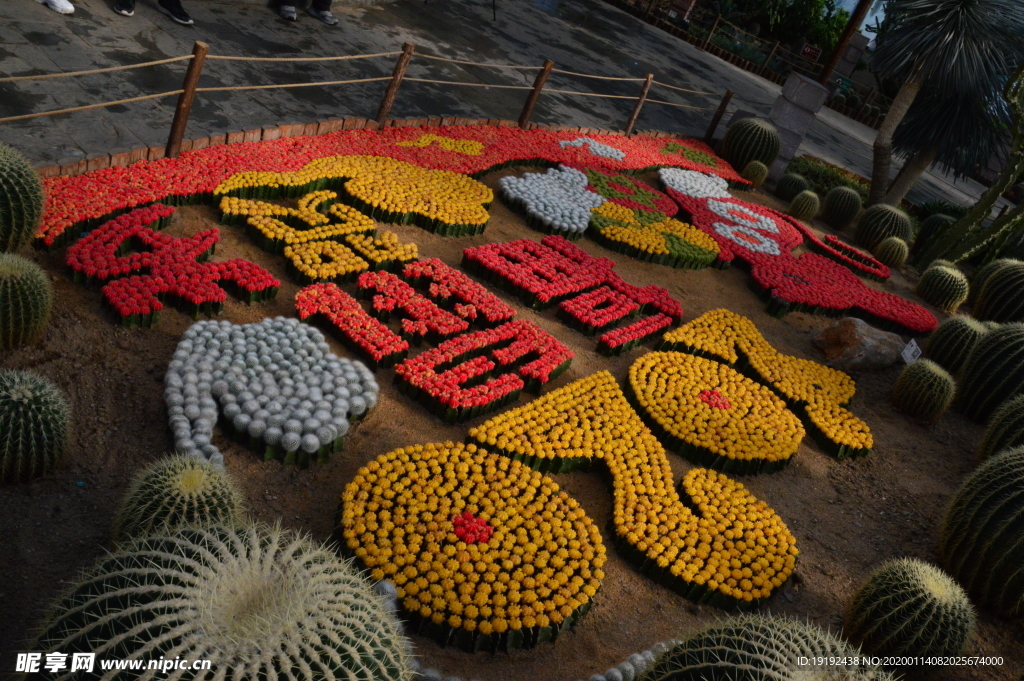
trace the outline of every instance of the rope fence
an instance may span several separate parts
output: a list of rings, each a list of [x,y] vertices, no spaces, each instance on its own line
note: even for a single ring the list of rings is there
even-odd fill
[[[468,65],[492,68],[506,69],[535,70],[539,68],[535,66],[512,65],[502,64],[495,64],[453,59],[419,53],[415,57],[463,65]]]
[[[580,77],[612,81],[643,82],[645,78],[617,77],[602,76],[594,74],[588,74],[558,69],[552,69],[552,72]]]
[[[478,83],[459,81],[453,81],[405,77],[404,81],[438,84],[466,86],[491,88],[500,89],[533,90],[532,86],[500,85],[484,83]],[[386,77],[378,80],[391,80],[391,77]]]
[[[73,72],[68,72],[40,75],[19,76],[7,77],[0,77],[0,83],[25,81],[34,80],[45,80],[74,77],[115,72],[166,64],[189,60],[193,59],[193,55],[186,55],[166,59],[135,64]]]
[[[678,91],[700,95],[714,96],[718,94],[716,93],[699,91],[695,90],[678,87],[655,80],[652,84]]]
[[[62,114],[78,112],[112,106],[156,99],[185,93],[183,89],[161,93],[135,97],[126,99],[64,109],[10,117],[0,118],[0,123],[12,122]]]
[[[402,53],[399,51],[386,52],[367,54],[335,56],[329,57],[253,57],[237,56],[207,55],[206,59],[228,61],[265,62],[319,62],[364,59],[397,55]]]
[[[198,87],[193,91],[199,93],[239,91],[296,88],[316,86],[328,86],[337,85],[387,81],[392,80],[390,76],[370,78],[315,82],[307,83],[275,84],[264,85],[236,86]]]

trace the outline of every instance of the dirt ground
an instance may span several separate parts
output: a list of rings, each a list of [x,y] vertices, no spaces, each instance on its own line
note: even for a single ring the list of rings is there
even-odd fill
[[[13,670],[13,652],[31,650],[28,638],[48,606],[78,574],[112,546],[110,528],[119,500],[133,475],[172,446],[163,399],[162,377],[179,338],[192,321],[174,309],[164,312],[156,329],[121,329],[101,304],[100,291],[74,285],[63,265],[63,251],[26,253],[50,272],[57,295],[52,321],[42,341],[0,359],[0,367],[32,369],[49,377],[68,393],[74,412],[74,436],[66,465],[51,476],[31,483],[0,488],[0,544],[5,554],[0,596],[0,670]],[[870,569],[887,559],[906,555],[937,562],[937,528],[949,497],[972,467],[983,428],[952,412],[930,427],[916,423],[892,409],[887,394],[901,367],[860,374],[851,409],[870,424],[877,444],[869,457],[840,462],[818,451],[808,437],[791,463],[783,472],[739,478],[759,497],[775,508],[796,536],[801,553],[794,578],[774,595],[763,611],[805,619],[834,631],[841,627],[843,610]],[[664,639],[687,636],[724,616],[723,612],[691,604],[641,574],[610,549],[605,580],[592,609],[573,633],[533,649],[494,656],[443,649],[429,639],[414,639],[422,664],[462,678],[490,681],[569,681],[587,678]],[[486,418],[449,426],[397,391],[390,368],[377,373],[382,392],[377,406],[349,435],[343,452],[305,470],[266,462],[222,437],[218,442],[229,470],[242,486],[254,516],[329,540],[340,493],[359,467],[393,448],[430,441],[461,440],[468,429]],[[615,260],[618,272],[631,284],[662,284],[685,306],[684,322],[723,306],[752,319],[766,338],[783,352],[820,361],[823,357],[811,344],[812,335],[835,320],[795,313],[780,320],[768,316],[739,268],[693,272],[640,263],[583,239],[577,243],[588,252]],[[1002,668],[937,668],[929,679],[1017,680],[1024,669],[1024,628],[984,610],[968,655],[1004,656]],[[538,313],[498,293],[530,319],[577,351],[570,370],[551,383],[551,389],[606,368],[624,383],[630,363],[653,347],[654,341],[614,359],[596,353],[596,339],[573,331],[556,319],[554,309]],[[287,279],[283,258],[262,252],[246,239],[241,228],[224,227],[215,259],[245,257],[263,265],[285,282],[276,301],[250,307],[229,299],[223,317],[239,324],[292,313],[296,286]],[[497,200],[489,227],[479,238],[439,238],[415,227],[389,226],[405,241],[416,241],[422,255],[458,265],[463,247],[539,235]],[[607,528],[613,502],[609,488],[595,472],[553,476],[565,490],[579,500],[598,527]],[[183,236],[217,223],[213,207],[180,207],[168,231]],[[914,299],[911,279],[897,273],[882,287]],[[670,457],[677,479],[693,466],[674,454]],[[772,197],[747,194],[745,198],[780,207]],[[493,187],[500,176],[519,170],[490,174],[485,181]],[[332,339],[336,354],[352,355]]]

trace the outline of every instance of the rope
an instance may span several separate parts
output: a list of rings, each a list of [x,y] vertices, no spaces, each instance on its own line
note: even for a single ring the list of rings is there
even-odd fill
[[[33,80],[42,80],[80,76],[112,72],[132,69],[165,64],[192,59],[193,55],[182,56],[161,60],[121,66],[96,69],[83,71],[27,76],[4,77],[0,78],[0,82],[11,82]]]
[[[0,123],[31,119],[41,117],[82,111],[106,107],[116,105],[125,104],[180,94],[184,91],[182,90],[176,90],[167,92],[114,101],[78,107],[11,117],[0,118]]]
[[[431,59],[451,63],[486,67],[493,68],[520,69],[526,70],[539,69],[542,67],[532,66],[508,65],[484,63],[460,60],[451,59],[437,56],[415,53],[413,57],[420,58]]]
[[[624,99],[634,100],[638,98],[634,96],[614,95],[571,91],[551,89],[544,89],[542,92],[546,94],[549,93],[563,94],[609,98]]]
[[[714,96],[717,93],[697,91],[691,89],[687,89],[676,86],[671,85],[654,80],[652,84],[658,85],[679,91],[693,94]]]
[[[403,81],[453,85],[458,85],[504,89],[533,90],[533,86],[498,85],[483,83],[464,82],[440,80],[405,77]]]
[[[552,72],[588,78],[616,81],[638,82],[642,82],[647,79],[643,78],[610,77],[576,72],[552,68]]]
[[[306,83],[278,84],[247,86],[227,86],[196,88],[196,92],[213,92],[236,91],[307,87],[314,86],[323,86],[347,84],[384,81],[391,80],[391,76],[383,77],[333,81]]]
[[[692,109],[699,110],[712,110],[718,107],[700,107],[689,105],[678,104],[660,100],[652,99],[649,98],[644,101],[648,102],[672,106],[680,108]]]
[[[311,62],[347,60],[391,56],[401,54],[400,51],[387,52],[370,54],[337,56],[331,57],[283,57],[285,58],[265,57],[228,56],[214,55],[209,55],[205,58],[211,60],[240,61],[255,62],[297,62],[304,61]]]

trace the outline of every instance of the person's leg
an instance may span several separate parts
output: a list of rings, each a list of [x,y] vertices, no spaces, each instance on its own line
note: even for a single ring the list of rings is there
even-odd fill
[[[192,25],[194,22],[182,5],[180,0],[158,0],[158,9],[176,22],[183,25]]]
[[[288,20],[293,21],[297,21],[297,12],[295,2],[295,0],[278,0],[277,5],[277,10],[280,16]]]
[[[114,11],[119,14],[130,17],[134,15],[135,4],[135,0],[115,0],[113,7]]]
[[[311,5],[312,8],[318,11],[330,11],[332,3],[332,0],[312,0]]]
[[[67,0],[36,0],[37,2],[46,6],[52,10],[62,14],[72,14],[74,11],[74,6]]]
[[[319,19],[329,25],[335,25],[339,22],[330,11],[331,4],[331,0],[312,0],[311,4],[308,10],[309,14]]]

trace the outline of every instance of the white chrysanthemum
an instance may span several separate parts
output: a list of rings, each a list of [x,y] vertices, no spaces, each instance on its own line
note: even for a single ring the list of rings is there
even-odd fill
[[[562,148],[571,147],[581,147],[586,145],[590,153],[600,157],[618,160],[624,160],[628,154],[624,151],[619,149],[592,139],[588,137],[581,137],[571,141],[567,140],[560,141],[559,144]]]
[[[686,196],[697,198],[731,198],[728,188],[728,182],[721,177],[684,169],[671,167],[659,169],[659,178],[666,187]]]
[[[542,223],[551,230],[581,235],[588,227],[592,210],[603,204],[605,200],[597,194],[586,189],[589,182],[584,172],[564,166],[549,169],[546,173],[528,173],[521,177],[508,176],[499,181],[500,194],[508,202],[521,205],[528,215]]]

